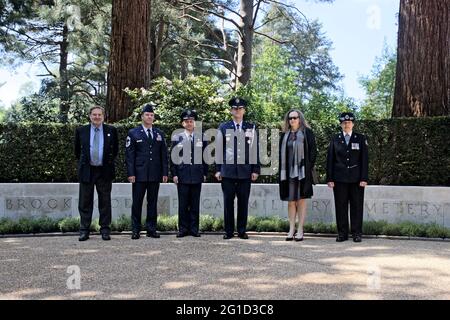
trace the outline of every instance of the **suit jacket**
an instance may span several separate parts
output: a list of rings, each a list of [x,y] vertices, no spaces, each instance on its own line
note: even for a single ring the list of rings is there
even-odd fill
[[[203,158],[203,152],[207,145],[207,141],[203,141],[203,136],[199,136],[194,133],[194,140],[192,144],[183,132],[174,137],[172,144],[172,154],[179,155],[183,160],[184,150],[191,150],[191,154],[190,161],[187,162],[183,161],[179,164],[175,164],[172,158],[171,167],[172,176],[177,176],[180,184],[198,184],[203,182],[203,177],[208,175],[208,167]],[[196,153],[200,158],[196,157]]]
[[[366,137],[360,133],[353,132],[348,145],[346,144],[344,135],[342,132],[333,136],[328,149],[327,162],[327,182],[357,183],[358,182],[364,181],[368,182],[368,146]]]
[[[142,126],[129,130],[126,143],[126,159],[127,173],[128,177],[132,176],[136,176],[136,182],[161,182],[163,176],[168,176],[168,153],[164,135],[162,131],[156,128],[152,127],[153,138],[147,136]]]
[[[78,162],[78,176],[80,182],[90,182],[90,142],[91,124],[77,128],[75,134],[75,155]],[[103,153],[103,177],[112,181],[115,177],[115,160],[118,154],[118,140],[117,129],[114,127],[109,125],[103,124],[103,136],[104,140]]]
[[[235,131],[235,126],[233,121],[220,124],[218,139],[222,144],[222,150],[221,159],[217,159],[219,163],[223,159],[223,164],[217,163],[216,166],[216,172],[221,172],[221,176],[225,178],[240,179],[251,179],[252,173],[260,174],[259,150],[258,143],[258,135],[256,130],[256,126],[248,122],[243,121],[242,124],[241,132]],[[245,155],[245,159],[238,158],[241,149],[245,147],[245,151],[241,151],[242,155]],[[234,134],[241,134],[242,139],[235,138]],[[256,153],[251,157],[251,150]],[[240,161],[244,163],[239,163]]]

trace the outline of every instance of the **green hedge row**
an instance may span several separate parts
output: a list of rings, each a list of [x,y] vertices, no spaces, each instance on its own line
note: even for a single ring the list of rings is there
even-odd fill
[[[47,217],[35,219],[29,218],[23,218],[17,221],[4,218],[0,220],[0,234],[31,234],[61,232],[79,232],[79,218],[67,218],[56,220]],[[366,221],[363,226],[363,234],[368,235],[404,236],[415,237],[450,239],[450,229],[434,224],[430,224],[422,225],[410,222],[405,222],[394,224],[387,223],[386,221]],[[260,217],[250,216],[248,219],[248,231],[263,232],[288,232],[289,228],[289,222],[285,219],[277,217]],[[218,218],[206,215],[200,216],[200,230],[203,232],[223,232],[223,218]],[[314,223],[307,223],[304,227],[304,233],[321,234],[337,234],[336,224]],[[160,215],[158,219],[157,228],[161,232],[177,231],[177,216]],[[131,221],[130,217],[124,215],[112,222],[112,231],[122,232],[123,231],[131,231]],[[90,231],[98,232],[100,228],[97,220],[94,220]]]
[[[383,185],[450,186],[450,117],[436,117],[434,118],[408,119],[393,119],[378,121],[364,121],[358,122],[355,130],[368,136],[370,163],[369,176],[370,184]],[[54,124],[0,124],[0,182],[77,182],[76,163],[73,152],[73,143],[75,126]],[[312,127],[316,134],[318,147],[317,169],[321,182],[325,182],[326,151],[331,135],[340,129],[335,126],[323,127],[312,123]],[[117,182],[126,182],[124,151],[126,135],[131,126],[118,126],[120,145],[120,151],[117,163]],[[157,126],[165,132],[168,140],[172,131],[179,128],[179,124]],[[277,176],[259,178],[261,183],[276,183]],[[216,124],[204,125],[203,129],[216,128]],[[277,124],[266,126],[260,125],[260,128],[277,128]],[[213,182],[213,167],[208,181]]]

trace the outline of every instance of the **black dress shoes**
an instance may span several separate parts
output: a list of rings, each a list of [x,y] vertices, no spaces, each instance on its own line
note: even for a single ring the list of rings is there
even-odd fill
[[[362,238],[361,235],[357,235],[353,237],[353,242],[358,243],[362,242]]]
[[[200,233],[196,232],[198,233],[191,233],[191,236],[198,238],[201,237]]]
[[[160,238],[160,235],[155,231],[148,231],[146,235],[147,237],[154,238]]]
[[[132,235],[131,239],[135,240],[140,239],[140,233],[138,232],[133,232]]]
[[[340,235],[338,235],[337,239],[336,237],[336,242],[343,242],[348,240],[348,236]]]
[[[229,240],[233,238],[235,236],[231,234],[225,234],[223,237],[224,240]]]
[[[178,232],[176,236],[178,238],[182,238],[187,236],[188,234],[185,232]]]
[[[102,240],[107,241],[111,240],[110,234],[108,233],[102,233],[101,238],[102,236]]]
[[[294,239],[294,237],[286,237],[286,239],[284,240],[289,241],[293,241]]]
[[[80,232],[79,241],[85,241],[89,239],[89,233],[82,232],[81,234]]]
[[[240,239],[244,239],[245,240],[249,239],[248,235],[246,234],[248,233],[243,233],[238,235]]]

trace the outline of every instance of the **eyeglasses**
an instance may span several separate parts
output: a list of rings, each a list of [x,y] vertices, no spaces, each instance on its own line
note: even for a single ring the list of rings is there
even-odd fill
[[[289,121],[296,120],[300,119],[298,118],[300,117],[289,117]]]

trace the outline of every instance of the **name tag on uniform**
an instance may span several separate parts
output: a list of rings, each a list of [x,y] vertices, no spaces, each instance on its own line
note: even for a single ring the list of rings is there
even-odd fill
[[[359,143],[352,143],[352,150],[360,150],[360,146]]]
[[[139,143],[143,142],[143,140],[138,140],[135,142]]]

